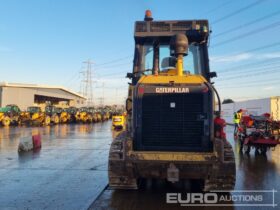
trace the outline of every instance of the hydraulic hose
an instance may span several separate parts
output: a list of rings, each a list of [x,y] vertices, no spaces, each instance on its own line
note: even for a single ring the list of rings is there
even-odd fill
[[[212,87],[216,95],[218,100],[218,105],[219,109],[218,113],[219,111],[219,117],[221,114],[221,102],[220,97],[215,87],[212,85]]]
[[[221,102],[220,97],[217,91],[213,85],[210,85],[210,84],[205,82],[206,86],[210,89],[210,86],[212,87],[217,97],[218,101],[218,108],[219,110],[218,111],[220,117],[221,114]]]

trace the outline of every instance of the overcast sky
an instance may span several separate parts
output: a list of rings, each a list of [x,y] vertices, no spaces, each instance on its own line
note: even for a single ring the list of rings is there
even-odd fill
[[[106,103],[122,103],[127,93],[126,85],[128,80],[124,78],[127,72],[131,71],[134,44],[133,33],[134,21],[143,19],[145,10],[151,9],[155,20],[209,19],[212,31],[209,52],[211,70],[217,72],[219,77],[215,81],[222,98],[232,98],[236,100],[242,100],[250,98],[259,98],[279,95],[280,63],[280,0],[184,0],[180,1],[170,0],[158,0],[150,1],[132,0],[104,1],[82,0],[24,0],[0,0],[0,81],[56,85],[61,85],[79,92],[82,76],[81,71],[85,69],[84,60],[91,59],[93,63],[94,96],[96,100],[104,94]],[[101,90],[104,83],[104,91]]]

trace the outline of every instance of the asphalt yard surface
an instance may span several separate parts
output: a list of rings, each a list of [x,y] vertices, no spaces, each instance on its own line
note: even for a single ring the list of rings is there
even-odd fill
[[[111,127],[111,122],[105,122],[92,125],[59,125],[50,127],[30,128],[18,127],[0,128],[0,209],[87,209],[89,206],[97,197],[107,184],[107,162],[108,152],[112,138]],[[27,152],[22,154],[18,154],[17,150],[19,138],[40,132],[42,136],[42,150],[35,152]]]
[[[181,186],[172,185],[162,182],[145,182],[138,191],[116,190],[111,190],[108,188],[104,191],[92,205],[90,209],[99,210],[103,209],[118,210],[173,210],[190,208],[189,209],[241,209],[251,210],[254,209],[280,209],[280,145],[273,151],[269,151],[266,156],[260,154],[256,154],[253,149],[249,155],[243,152],[240,152],[240,147],[238,141],[234,140],[233,135],[233,126],[226,126],[227,137],[234,149],[237,169],[235,192],[231,193],[231,201],[222,200],[222,198],[229,199],[229,195],[222,193],[217,195],[220,202],[213,204],[208,204],[193,206],[183,206],[178,203],[174,204],[167,203],[166,198],[168,193],[180,193],[184,201],[187,197],[186,193],[192,193],[189,188],[185,188]]]
[[[161,209],[165,210],[190,208],[179,204],[166,204],[166,193],[189,193],[188,189],[161,182],[144,182],[139,191],[127,190],[112,190],[107,187],[108,182],[107,171],[108,151],[112,140],[116,133],[111,131],[111,121],[89,125],[61,125],[48,127],[32,128],[18,127],[0,128],[0,209],[86,209],[137,210]],[[273,196],[272,190],[280,190],[280,147],[268,152],[266,156],[256,154],[252,150],[250,155],[239,153],[239,144],[233,138],[233,127],[227,126],[227,136],[234,149],[237,167],[237,180],[235,190],[265,190],[269,192],[248,192],[262,195],[267,206],[263,206],[261,202],[259,206],[243,206],[236,202],[226,202],[227,206],[218,207],[209,205],[191,208],[200,209],[273,209]],[[20,154],[16,151],[20,138],[40,132],[42,136],[42,150]],[[274,192],[274,203],[280,205],[280,192]],[[237,191],[231,195],[241,195]],[[280,209],[278,205],[274,209]]]

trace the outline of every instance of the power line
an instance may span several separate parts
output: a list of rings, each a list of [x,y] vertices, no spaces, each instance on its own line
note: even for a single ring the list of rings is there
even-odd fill
[[[204,15],[208,15],[226,6],[229,4],[235,2],[231,0],[227,0],[229,1],[224,2],[216,7],[212,9],[205,13],[204,14]]]
[[[258,85],[263,83],[267,83],[268,81],[267,81],[262,78],[262,79],[246,81],[241,81],[237,84],[239,85],[235,85],[233,87],[237,87],[238,86],[238,87],[244,85],[255,85],[253,84]],[[227,83],[228,84],[219,84],[219,82],[217,82],[216,85],[217,86],[220,88],[228,87],[232,87],[232,86]],[[279,83],[279,78],[273,78],[275,79],[270,79],[269,78],[269,83],[278,81]]]
[[[266,63],[258,65],[258,66],[246,68],[245,69],[243,68],[239,68],[232,70],[234,71],[226,72],[218,72],[218,73],[223,75],[224,74],[229,75],[233,74],[246,73],[253,72],[257,72],[264,69],[265,68],[276,68],[280,67],[279,62],[280,64],[280,60],[274,63]]]
[[[251,49],[241,52],[233,54],[232,56],[242,54],[258,51],[274,47],[280,45],[280,42],[276,42],[266,45],[261,46],[256,48]],[[99,77],[105,77],[118,75],[123,74],[125,74],[130,71],[120,71],[122,72],[118,72],[109,74],[102,75]],[[226,72],[231,70],[232,69],[237,68],[235,67],[228,69],[222,71],[222,72]],[[228,56],[221,56],[220,59],[227,57]],[[263,62],[262,60],[261,62],[253,63],[254,64],[258,64]],[[115,67],[119,66],[117,65],[112,65],[112,68]],[[124,63],[122,64],[118,64],[121,65],[130,64],[128,63]],[[248,64],[243,65],[245,66],[253,64],[252,63]],[[109,63],[112,63],[114,61],[118,61],[116,60],[114,60]],[[267,62],[270,62],[270,60],[267,60]],[[278,58],[274,58],[272,59],[276,59]],[[103,64],[105,64],[104,62]]]
[[[274,43],[270,43],[272,44],[265,45],[255,48],[251,49],[241,52],[235,53],[232,55],[230,56],[234,56],[236,55],[248,53],[253,52],[259,51],[261,50],[270,48],[280,45],[280,42],[276,42]],[[228,57],[228,55],[224,55],[226,56],[221,56],[220,59]]]
[[[212,22],[212,25],[216,24],[225,20],[245,11],[255,6],[256,6],[261,3],[265,1],[266,0],[259,0],[257,1],[252,3],[233,12],[227,15],[217,19],[216,20]]]
[[[219,33],[218,34],[211,37],[212,39],[229,33],[251,25],[255,23],[260,23],[258,22],[263,21],[267,19],[280,14],[280,9],[279,11],[272,13],[271,13],[260,18],[258,18],[254,20],[244,24],[231,28],[223,32]]]
[[[116,64],[108,66],[105,66],[105,68],[101,67],[95,69],[97,70],[103,70],[117,67],[127,65],[129,64],[132,65],[132,62],[125,62],[127,63]]]
[[[132,58],[132,56],[130,55],[128,56],[127,56],[116,59],[103,63],[95,65],[95,67],[103,66],[106,65],[118,62],[124,60],[128,58]]]
[[[280,58],[278,57],[274,58],[272,58],[264,61],[254,62],[249,63],[236,66],[230,68],[224,69],[219,72],[219,70],[216,72],[220,73],[233,72],[235,70],[243,67],[252,66],[263,64],[264,65],[271,65],[280,62]],[[105,77],[109,77],[117,75],[124,75],[121,77],[117,77],[120,78],[125,78],[125,74],[130,71],[119,71],[121,72],[116,72],[108,74],[98,76],[102,78]]]
[[[113,76],[118,75],[124,74],[124,78],[125,77],[127,72],[130,72],[128,71],[119,71],[121,72],[116,72],[102,75],[98,75],[101,77]]]
[[[266,63],[270,63],[274,61],[278,61],[276,62],[280,61],[280,58],[276,57],[278,58],[272,58],[265,61],[253,62],[248,63],[235,66],[230,68],[224,69],[223,69],[221,73],[227,72],[240,68],[248,66],[257,65]]]
[[[256,65],[265,63],[269,62],[273,62],[275,60],[279,61],[279,58],[274,58],[264,61],[256,62],[239,65],[231,68],[221,70],[220,74],[221,73],[223,73],[231,71],[236,69],[237,68],[244,67],[252,65]],[[256,48],[251,49],[241,52],[236,53],[231,56],[233,56],[241,54],[243,54],[258,51],[270,48],[275,47],[279,45],[280,45],[280,42],[275,42],[270,44],[261,46]],[[123,74],[123,77],[119,77],[121,78],[125,78],[125,74],[130,71],[121,71],[119,72],[111,73],[103,75],[98,76],[101,77],[109,77],[117,75],[119,75]],[[227,57],[228,56],[221,56],[220,59]],[[115,65],[111,67],[115,67],[118,65]]]
[[[219,42],[215,45],[211,47],[216,47],[236,41],[240,39],[242,39],[249,36],[264,32],[267,30],[269,30],[275,27],[280,26],[280,21],[277,21],[277,22],[264,26],[261,27],[250,31],[240,35],[234,37],[226,40],[224,41]]]
[[[228,89],[243,88],[248,88],[255,87],[257,88],[261,86],[272,85],[279,85],[279,81],[275,82],[271,82],[260,84],[262,83],[260,83],[256,85],[243,85],[228,87],[223,87],[223,89]]]
[[[261,50],[266,49],[280,45],[280,42],[276,42],[274,43],[262,46],[255,48],[245,51],[243,52],[246,53],[253,52]]]
[[[77,79],[81,76],[80,75],[77,71],[70,79],[64,82],[64,86],[68,87],[69,86],[72,84],[72,81]]]
[[[237,69],[239,69],[243,67],[259,65],[261,64],[266,65],[271,65],[280,62],[280,58],[278,57],[276,58],[272,58],[265,61],[255,62],[253,62],[236,66],[229,68],[221,70],[221,72],[217,71],[217,73],[221,73],[232,72]],[[129,71],[119,71],[121,72],[109,73],[111,74],[100,75],[99,77],[103,78],[104,77],[110,77],[118,75],[124,75],[116,78],[124,78],[125,78],[125,74]],[[115,78],[117,77],[113,77]]]
[[[269,74],[279,73],[279,71],[276,71],[280,69],[278,68],[274,68],[269,70],[267,69],[263,69],[266,71],[257,72],[259,73],[263,73],[261,74],[257,74],[256,76],[255,72],[253,73],[246,74],[242,74],[239,76],[245,77],[249,77],[264,76],[263,74],[266,74],[271,73]],[[236,79],[241,77],[233,76],[232,76],[230,77],[222,78],[222,81],[226,81]]]

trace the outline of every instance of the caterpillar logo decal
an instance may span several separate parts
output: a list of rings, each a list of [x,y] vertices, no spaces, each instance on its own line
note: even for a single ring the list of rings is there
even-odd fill
[[[191,92],[189,90],[189,88],[172,87],[165,87],[163,88],[156,88],[155,91],[157,93],[187,93]]]

